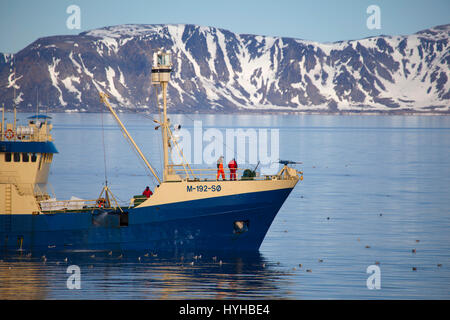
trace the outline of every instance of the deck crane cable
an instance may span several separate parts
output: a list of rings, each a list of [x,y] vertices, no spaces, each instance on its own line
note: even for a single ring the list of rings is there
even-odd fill
[[[103,112],[103,108],[101,108],[101,114],[102,134],[102,144],[103,148],[104,166],[105,183],[105,187],[103,188],[101,193],[99,197],[99,201],[103,194],[104,194],[106,202],[109,207],[111,207],[111,199],[115,202],[116,208],[117,206],[122,213],[123,213],[123,211],[118,204],[116,199],[114,195],[112,193],[108,186],[107,166],[106,155],[106,147],[104,135],[104,129]]]
[[[153,184],[157,186],[158,182],[155,178],[153,174],[149,169],[145,163],[141,158],[139,154],[135,149],[132,143],[129,139],[127,139],[125,134],[123,134],[125,137],[127,142],[131,149],[137,157],[138,160],[140,165],[144,168],[146,175],[151,179]],[[157,169],[155,167],[154,169],[156,174],[159,175],[159,173]]]
[[[118,205],[117,198],[120,202],[124,202],[123,200],[115,196],[111,191],[108,186],[107,170],[106,151],[106,147],[104,135],[104,130],[103,111],[103,107],[100,109],[101,111],[102,137],[103,152],[104,158],[104,164],[105,182],[105,186],[102,190],[101,194],[99,195],[99,201],[104,193],[108,207],[111,207],[111,198],[115,204],[115,208],[118,208],[121,213],[123,213],[123,211],[119,204]],[[142,160],[139,156],[138,152],[134,149],[132,143],[127,138],[126,140],[131,146],[133,151],[137,154],[138,158],[142,163]],[[101,101],[107,103],[106,96],[102,96],[100,93]],[[154,182],[154,176],[149,175],[152,179]],[[148,168],[144,164],[144,168]],[[123,133],[123,129],[120,127]]]
[[[106,93],[100,92],[99,93],[102,102],[106,105],[113,115],[119,125],[119,127],[124,135],[125,139],[130,145],[135,152],[139,159],[143,161],[145,165],[144,168],[146,168],[150,170],[153,176],[150,176],[151,178],[156,179],[159,184],[161,183],[161,182],[155,171],[151,165],[145,157],[142,152],[131,137],[126,129],[111,106],[108,101],[108,97],[109,97]]]

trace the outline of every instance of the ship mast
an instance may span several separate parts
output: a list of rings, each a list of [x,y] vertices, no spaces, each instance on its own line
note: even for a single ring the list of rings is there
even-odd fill
[[[163,95],[163,114],[160,125],[162,130],[163,149],[163,153],[164,159],[163,181],[169,180],[169,176],[172,172],[169,172],[169,150],[168,152],[169,144],[169,128],[170,124],[167,118],[167,86],[170,79],[170,73],[172,70],[172,66],[170,57],[170,53],[160,50],[153,54],[152,81],[152,85],[157,86],[161,86]]]
[[[159,86],[162,88],[163,98],[163,113],[161,121],[156,121],[160,126],[162,130],[163,150],[163,154],[164,158],[163,163],[163,177],[162,182],[171,181],[181,181],[181,177],[177,175],[173,169],[169,164],[169,138],[172,134],[170,130],[170,121],[167,117],[167,86],[170,79],[170,73],[172,70],[172,66],[169,52],[160,50],[154,53],[153,57],[152,78],[152,83],[155,87]],[[100,92],[101,101],[108,107],[126,136],[160,184],[162,183],[149,163],[127,131],[109,103],[107,94]],[[181,151],[179,151],[181,156],[184,158]],[[173,141],[175,145],[177,141]],[[187,177],[189,173],[186,171]]]

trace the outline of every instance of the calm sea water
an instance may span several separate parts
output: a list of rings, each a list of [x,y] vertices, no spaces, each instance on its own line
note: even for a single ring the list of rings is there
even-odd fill
[[[298,184],[279,212],[258,253],[235,255],[216,253],[197,253],[167,256],[145,256],[146,252],[88,252],[46,253],[47,261],[43,262],[39,255],[9,254],[0,257],[0,299],[316,299],[450,299],[450,117],[430,116],[234,115],[197,115],[193,116],[171,115],[172,123],[182,123],[185,128],[192,129],[194,120],[201,120],[204,129],[217,128],[223,131],[227,128],[276,128],[280,130],[280,158],[304,162],[298,168],[304,170],[304,180]],[[109,185],[119,201],[126,203],[135,194],[140,194],[146,185],[153,186],[153,182],[124,138],[111,116],[106,114],[53,114],[54,136],[59,153],[55,157],[49,180],[58,199],[67,199],[74,195],[81,198],[97,198],[105,181],[105,164]],[[121,118],[154,166],[161,172],[160,131],[154,131],[152,121],[142,115],[123,114]],[[81,290],[67,290],[67,267],[74,264],[81,268]],[[367,266],[378,264],[381,272],[381,289],[367,289]],[[193,254],[202,254],[202,259],[195,259]],[[18,115],[23,123],[27,115]]]

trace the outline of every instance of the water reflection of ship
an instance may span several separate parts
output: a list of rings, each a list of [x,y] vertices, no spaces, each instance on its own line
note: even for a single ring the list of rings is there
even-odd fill
[[[61,201],[51,198],[47,190],[47,179],[53,156],[57,151],[52,141],[50,117],[42,115],[31,116],[27,126],[17,126],[15,122],[6,124],[2,118],[0,136],[0,247],[9,250],[20,250],[54,248],[61,249],[153,249],[159,250],[188,249],[222,249],[234,251],[258,249],[278,211],[301,177],[301,173],[290,166],[291,162],[284,160],[282,169],[275,175],[244,175],[236,180],[217,181],[214,168],[212,178],[205,169],[194,169],[185,160],[180,164],[169,163],[169,153],[178,152],[180,157],[184,158],[172,131],[173,127],[167,116],[167,88],[172,67],[169,54],[161,51],[155,54],[152,71],[152,83],[156,90],[162,89],[163,105],[159,120],[154,120],[162,132],[164,163],[162,177],[158,175],[132,138],[109,103],[107,94],[100,93],[101,99],[109,109],[126,137],[158,182],[158,186],[150,198],[134,197],[129,205],[119,205],[108,186],[107,181],[99,197],[92,200],[76,199]]]
[[[188,298],[207,299],[253,298],[263,297],[268,298],[276,296],[281,291],[273,280],[283,274],[264,265],[268,262],[258,253],[249,255],[244,256],[242,255],[237,256],[223,254],[214,259],[213,258],[217,256],[206,255],[196,259],[192,257],[185,258],[182,264],[179,260],[174,264],[169,264],[163,263],[162,269],[158,270],[152,270],[149,276],[153,279],[149,284],[152,288],[156,287],[161,289],[153,293],[157,299],[184,299]]]
[[[285,289],[278,286],[277,279],[287,275],[273,266],[257,252],[246,255],[228,255],[224,252],[217,256],[217,260],[213,260],[211,254],[203,255],[195,260],[193,254],[186,253],[182,262],[181,256],[159,255],[155,257],[145,257],[143,252],[128,251],[119,259],[119,252],[114,252],[111,256],[104,252],[96,252],[94,259],[92,250],[85,252],[56,252],[48,254],[46,263],[39,257],[27,258],[23,256],[9,255],[6,260],[0,263],[0,299],[45,299],[53,297],[60,299],[105,299],[195,299],[274,298],[281,297]],[[66,281],[69,276],[66,272],[67,266],[77,264],[81,271],[81,290],[67,290]]]
[[[42,268],[42,263],[28,259],[19,256],[10,261],[5,261],[0,258],[0,300],[18,300],[39,299],[39,300],[47,298],[49,289],[48,286],[48,274],[44,268]]]

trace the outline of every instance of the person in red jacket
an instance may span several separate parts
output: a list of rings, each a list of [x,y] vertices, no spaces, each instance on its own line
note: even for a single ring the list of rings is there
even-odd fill
[[[236,173],[237,167],[238,167],[236,162],[234,158],[229,162],[228,167],[230,171],[230,180],[236,180]]]
[[[149,186],[147,186],[142,195],[146,196],[148,198],[153,194],[151,190],[150,191]]]

